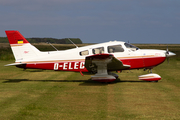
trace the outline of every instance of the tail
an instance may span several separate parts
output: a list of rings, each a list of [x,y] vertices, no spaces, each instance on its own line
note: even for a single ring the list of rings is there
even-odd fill
[[[13,52],[13,54],[15,58],[16,62],[19,62],[28,60],[35,57],[39,57],[38,56],[40,53],[40,51],[32,45],[23,37],[19,31],[14,31],[14,30],[12,31],[5,31],[10,44],[11,48]]]

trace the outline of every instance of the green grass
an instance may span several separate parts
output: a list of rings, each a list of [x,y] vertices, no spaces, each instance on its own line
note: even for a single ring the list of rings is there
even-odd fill
[[[116,82],[109,84],[99,83],[91,81],[89,79],[91,75],[80,76],[80,73],[71,72],[40,70],[31,69],[24,71],[21,69],[14,67],[4,67],[3,65],[13,62],[14,61],[0,61],[0,118],[3,119],[42,119],[90,119],[142,119],[146,120],[157,119],[180,119],[180,73],[180,62],[175,59],[171,59],[169,64],[165,62],[152,70],[154,72],[162,76],[162,80],[157,83],[146,82],[138,80],[138,75],[145,74],[148,72],[141,70],[123,71],[122,73],[118,73],[120,77]]]
[[[180,119],[180,49],[180,45],[173,45],[169,46],[169,50],[178,54],[170,60],[169,65],[166,61],[162,64],[154,68],[153,72],[158,74],[163,78],[157,83],[146,82],[138,80],[138,76],[147,73],[147,71],[140,70],[124,71],[122,73],[118,73],[119,79],[112,84],[99,83],[89,80],[92,75],[86,75],[82,77],[80,73],[70,72],[29,69],[25,70],[17,68],[13,66],[8,67],[4,67],[5,64],[13,63],[13,56],[8,44],[0,44],[0,95],[0,119],[14,119],[12,120],[27,119],[66,119],[74,120],[81,119],[122,119],[140,119],[144,120],[161,119]],[[166,49],[167,45],[136,45],[141,48]],[[45,50],[50,49],[44,46],[37,44],[38,49]],[[58,45],[59,49],[66,49],[73,46],[68,46]]]

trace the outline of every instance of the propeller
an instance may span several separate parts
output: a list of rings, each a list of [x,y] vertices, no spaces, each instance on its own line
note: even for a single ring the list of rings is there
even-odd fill
[[[167,61],[169,65],[169,53],[168,46],[167,44],[166,54],[165,52],[167,60]]]
[[[167,59],[168,65],[169,63],[169,57],[171,57],[177,54],[174,53],[169,51],[168,49],[168,45],[167,44],[167,48],[165,54],[165,55]]]

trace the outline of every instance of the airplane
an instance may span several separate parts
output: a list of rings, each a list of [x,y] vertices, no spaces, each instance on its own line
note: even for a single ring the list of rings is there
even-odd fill
[[[176,55],[175,53],[171,52],[167,49],[167,50],[143,49],[141,49],[128,43],[121,41],[113,41],[97,44],[80,47],[78,47],[66,50],[51,51],[45,52],[40,51],[32,45],[23,37],[19,31],[13,30],[9,30],[5,32],[9,41],[13,54],[15,58],[15,63],[9,64],[4,66],[15,66],[19,68],[30,69],[39,69],[59,71],[67,71],[80,72],[82,76],[84,72],[95,74],[94,76],[91,76],[91,80],[102,82],[106,82],[106,83],[115,81],[119,76],[111,71],[118,71],[136,69],[144,69],[144,70],[148,69],[150,70],[156,66],[164,62],[166,58]],[[156,82],[162,78],[157,74],[151,72],[148,74],[139,76],[140,80]]]

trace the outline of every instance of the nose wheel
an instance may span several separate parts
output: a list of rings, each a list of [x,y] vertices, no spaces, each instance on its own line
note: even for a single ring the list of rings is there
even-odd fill
[[[148,72],[151,73],[152,73],[152,69],[150,68],[151,69],[146,68],[144,68],[144,72],[145,71],[148,69]]]
[[[149,69],[149,73],[152,73],[152,69]]]

